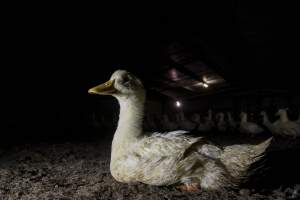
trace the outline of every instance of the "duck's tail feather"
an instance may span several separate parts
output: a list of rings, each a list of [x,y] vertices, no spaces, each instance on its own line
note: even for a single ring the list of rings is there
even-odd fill
[[[224,150],[223,154],[221,156],[221,161],[226,167],[228,171],[231,175],[237,179],[243,180],[249,176],[249,170],[254,164],[255,163],[260,163],[260,165],[256,165],[256,167],[250,171],[255,171],[259,170],[262,165],[262,162],[258,162],[258,161],[262,161],[262,158],[264,158],[266,150],[270,145],[272,141],[272,137],[256,145],[250,144],[233,145],[225,147]]]

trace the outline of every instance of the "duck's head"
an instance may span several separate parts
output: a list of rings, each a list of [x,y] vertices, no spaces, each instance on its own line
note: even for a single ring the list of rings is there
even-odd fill
[[[240,117],[246,116],[247,114],[247,113],[242,111],[240,114]]]
[[[222,112],[220,112],[216,114],[217,121],[218,120],[223,120],[224,118],[224,113]]]
[[[145,93],[143,85],[141,81],[135,76],[129,72],[125,70],[116,70],[112,75],[110,79],[106,82],[92,88],[87,91],[91,94],[106,95],[111,95],[117,98],[127,98],[131,96],[144,96]]]
[[[287,113],[288,108],[282,108],[284,109],[280,109],[274,114],[277,116],[286,115]]]
[[[240,117],[241,121],[247,121],[248,115],[247,113],[242,111],[240,114]]]

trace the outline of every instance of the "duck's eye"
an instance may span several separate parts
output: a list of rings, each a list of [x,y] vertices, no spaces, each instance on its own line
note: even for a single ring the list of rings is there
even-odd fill
[[[124,77],[122,80],[122,84],[125,86],[129,86],[130,80],[128,76]]]

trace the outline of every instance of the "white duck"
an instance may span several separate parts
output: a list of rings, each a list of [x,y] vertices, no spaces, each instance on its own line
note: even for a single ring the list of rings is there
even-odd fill
[[[217,114],[218,121],[217,122],[217,128],[220,132],[224,132],[227,131],[227,123],[225,122],[225,118],[224,113],[221,112]]]
[[[227,112],[228,123],[231,130],[235,130],[237,126],[237,123],[232,116],[231,112]]]
[[[212,110],[210,108],[208,111],[208,115],[209,116],[205,117],[205,124],[207,127],[209,132],[210,131],[214,128],[215,128],[215,124],[213,120],[212,114]]]
[[[208,124],[204,123],[201,122],[201,118],[200,114],[197,114],[197,113],[193,115],[192,120],[196,125],[197,132],[198,131],[203,132],[207,132],[211,130],[210,126]]]
[[[247,113],[243,112],[241,112],[240,117],[241,115],[240,129],[239,129],[241,133],[244,133],[252,135],[252,136],[255,135],[262,133],[264,131],[262,127],[261,127],[257,124],[252,122],[248,122],[247,117]]]
[[[287,109],[279,109],[277,113],[275,114],[280,117],[279,118],[274,124],[275,128],[275,133],[282,135],[286,135],[296,137],[300,136],[300,124],[296,122],[290,121],[287,114]]]
[[[200,114],[196,113],[194,114],[193,114],[191,118],[192,122],[196,124],[196,126],[200,126],[198,125],[201,124],[201,119]]]
[[[88,91],[92,94],[111,95],[117,98],[120,105],[120,112],[118,124],[113,140],[112,145],[110,169],[112,176],[118,181],[128,183],[133,183],[140,182],[152,185],[172,185],[177,184],[182,190],[195,191],[199,190],[199,188],[215,190],[236,185],[247,174],[247,170],[252,163],[260,159],[271,142],[271,138],[257,145],[244,144],[242,145],[233,145],[222,148],[209,143],[202,136],[197,138],[186,136],[184,131],[174,131],[167,134],[158,134],[146,135],[142,128],[142,124],[144,112],[145,92],[142,82],[136,77],[127,71],[122,70],[118,70],[114,72],[109,81],[93,88]]]
[[[261,111],[261,113],[260,113],[263,117],[263,124],[268,128],[270,132],[274,134],[275,130],[274,130],[275,128],[273,123],[271,123],[266,112],[265,111]]]

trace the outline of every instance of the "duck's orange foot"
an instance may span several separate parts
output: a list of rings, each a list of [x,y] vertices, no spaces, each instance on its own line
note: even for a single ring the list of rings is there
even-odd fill
[[[201,190],[200,191],[200,187],[199,183],[188,183],[184,184],[176,186],[176,188],[182,190],[182,191],[195,192],[200,192]]]

